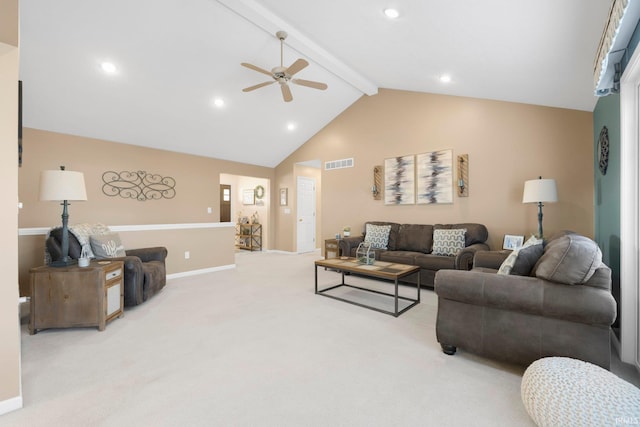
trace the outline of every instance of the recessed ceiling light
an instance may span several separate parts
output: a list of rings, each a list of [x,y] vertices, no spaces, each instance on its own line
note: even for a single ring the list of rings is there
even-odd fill
[[[111,74],[113,74],[117,72],[117,68],[116,68],[115,64],[114,64],[110,62],[102,62],[100,65],[101,69],[106,73]]]
[[[393,8],[386,8],[388,9],[384,9],[383,13],[384,11],[385,16],[391,19],[395,19],[399,17],[399,11]]]
[[[292,131],[296,129],[296,124],[294,123],[288,123],[287,125],[287,129],[290,131]]]
[[[213,102],[216,107],[221,108],[226,104],[222,98],[215,98]]]
[[[447,83],[451,82],[451,76],[446,74],[444,74],[440,76],[439,80],[443,83]]]

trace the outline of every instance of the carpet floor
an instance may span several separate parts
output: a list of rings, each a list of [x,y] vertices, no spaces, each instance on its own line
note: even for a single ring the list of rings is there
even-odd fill
[[[29,336],[26,323],[22,325],[23,409],[0,416],[0,426],[414,426],[437,425],[464,426],[533,426],[520,400],[520,386],[523,368],[478,357],[460,350],[453,357],[443,354],[435,337],[437,299],[433,291],[422,290],[421,303],[397,318],[314,294],[314,261],[319,254],[243,253],[236,254],[236,269],[170,280],[165,289],[144,304],[126,310],[123,318],[113,320],[102,333],[95,328],[50,329]],[[321,287],[337,283],[341,276],[337,272],[317,269]],[[348,276],[354,284],[372,284],[370,280]],[[401,287],[408,296],[415,296],[415,288]],[[389,285],[375,281],[375,286],[383,288]]]

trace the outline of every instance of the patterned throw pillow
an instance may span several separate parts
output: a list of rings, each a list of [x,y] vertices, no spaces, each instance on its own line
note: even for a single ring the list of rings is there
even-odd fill
[[[109,258],[122,257],[127,256],[119,236],[116,232],[111,234],[99,235],[90,237],[90,242],[93,252],[97,258]]]
[[[435,255],[456,256],[461,250],[465,249],[465,237],[466,229],[435,229],[433,233],[433,244],[432,253]]]
[[[387,249],[388,242],[389,238],[389,234],[391,229],[391,225],[380,225],[366,224],[365,235],[364,241],[371,244],[371,248],[376,249]]]
[[[540,245],[540,250],[544,241],[533,236],[524,243],[522,247],[511,252],[511,253],[505,260],[501,265],[497,273],[497,274],[501,274],[506,275],[512,274],[512,271],[518,260],[519,255],[521,251],[524,253],[528,253],[528,248],[538,245]],[[520,275],[525,275],[514,272],[513,274]],[[538,257],[543,253],[541,249]],[[530,271],[533,265],[531,265]],[[519,267],[518,273],[520,269]]]

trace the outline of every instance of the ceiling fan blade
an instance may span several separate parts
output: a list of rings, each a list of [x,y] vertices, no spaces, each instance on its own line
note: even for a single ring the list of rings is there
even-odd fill
[[[275,83],[275,81],[267,81],[269,82],[264,82],[253,86],[242,89],[243,92],[247,92],[252,91],[265,86]]]
[[[281,84],[281,87],[283,98],[285,102],[289,102],[293,100],[293,99],[290,88],[289,87],[286,83],[282,83],[284,84]]]
[[[296,60],[291,66],[287,68],[286,73],[292,76],[303,69],[309,65],[309,64],[306,60],[299,58],[301,59]]]
[[[316,89],[322,90],[326,90],[328,88],[327,84],[319,82],[300,79],[292,79],[291,82],[300,85],[310,87]]]
[[[241,63],[241,65],[248,68],[253,70],[267,75],[273,77],[273,75],[271,72],[259,67],[249,63]]]

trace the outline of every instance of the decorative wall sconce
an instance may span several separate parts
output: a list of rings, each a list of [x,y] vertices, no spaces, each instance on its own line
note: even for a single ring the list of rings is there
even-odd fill
[[[469,197],[469,191],[468,184],[469,186],[468,167],[468,154],[465,154],[457,156],[458,168],[458,178],[456,183],[457,191],[459,197]]]
[[[372,195],[374,200],[381,200],[382,196],[381,188],[382,184],[382,166],[374,166],[373,171],[373,185],[371,188]]]

